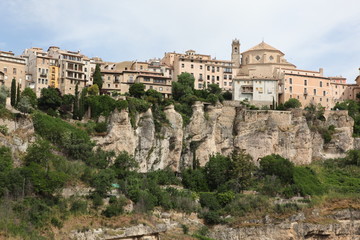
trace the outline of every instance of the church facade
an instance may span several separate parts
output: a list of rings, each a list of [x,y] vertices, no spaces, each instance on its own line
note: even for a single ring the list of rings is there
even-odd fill
[[[238,62],[240,63],[233,80],[233,100],[244,101],[249,101],[250,103],[259,107],[266,106],[271,108],[275,105],[285,102],[291,98],[298,99],[301,103],[303,108],[311,104],[320,104],[327,109],[331,109],[338,101],[355,98],[349,92],[348,88],[350,87],[346,82],[346,78],[336,77],[325,77],[321,68],[317,71],[312,71],[297,69],[295,65],[287,61],[283,52],[271,46],[263,41],[261,43],[238,55],[240,44],[238,40],[232,41],[232,60],[234,64]]]

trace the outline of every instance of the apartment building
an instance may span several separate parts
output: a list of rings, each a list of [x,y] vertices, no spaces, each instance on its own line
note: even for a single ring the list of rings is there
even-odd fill
[[[59,82],[58,87],[62,94],[75,94],[75,88],[78,83],[79,88],[79,92],[83,88],[87,86],[87,81],[90,81],[89,76],[85,71],[85,64],[84,60],[86,57],[78,51],[76,52],[66,50],[62,50],[58,47],[54,46],[50,46],[48,50],[48,55],[52,58],[57,59],[59,66]]]
[[[161,62],[165,65],[171,67],[173,71],[172,74],[172,80],[177,82],[177,76],[185,72],[190,73],[194,77],[195,81],[194,85],[195,89],[202,89],[206,87],[206,85],[212,84],[216,84],[225,91],[232,91],[232,80],[234,72],[233,69],[233,61],[219,60],[210,57],[210,55],[198,54],[193,50],[189,50],[184,53],[186,54],[172,52],[166,53]]]
[[[167,99],[171,94],[171,70],[168,66],[163,65],[158,61],[152,60],[148,62],[128,61],[117,63],[113,63],[104,65],[101,69],[103,80],[103,84],[102,91],[106,93],[116,92],[122,94],[127,93],[131,84],[136,83],[143,83],[145,86],[145,90],[153,89],[163,94]]]
[[[21,90],[25,89],[26,73],[26,60],[18,56],[17,56],[12,52],[0,51],[0,85],[2,85],[9,89],[11,88],[11,84],[12,80],[14,78],[19,85]]]
[[[46,52],[41,48],[34,47],[29,49],[25,49],[22,55],[27,61],[27,65],[26,70],[27,74],[31,75],[31,79],[32,80],[28,79],[26,86],[34,90],[37,96],[40,96],[42,88],[52,87],[59,88],[59,76],[60,72],[58,59],[52,57]]]

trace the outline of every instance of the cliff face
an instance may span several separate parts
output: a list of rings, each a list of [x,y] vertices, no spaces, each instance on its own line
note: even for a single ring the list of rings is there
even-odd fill
[[[344,209],[328,215],[327,218],[327,223],[312,223],[308,222],[304,215],[300,213],[280,223],[272,223],[272,219],[267,219],[268,223],[255,224],[251,227],[243,227],[233,228],[223,225],[214,226],[210,234],[211,238],[225,240],[238,240],[242,239],[257,240],[270,240],[274,239],[279,240],[288,240],[290,239],[295,240],[310,239],[308,240],[324,239],[345,240],[360,239],[360,213],[358,210]]]
[[[255,162],[261,157],[274,153],[289,159],[296,164],[308,164],[314,159],[319,159],[343,156],[346,151],[354,148],[354,141],[352,137],[353,119],[344,111],[333,111],[325,112],[326,121],[321,123],[322,127],[326,129],[331,125],[335,125],[335,130],[329,143],[325,144],[323,139],[317,131],[310,129],[306,120],[301,111],[254,111],[246,110],[234,103],[226,103],[225,105],[205,106],[201,103],[195,103],[193,107],[193,115],[188,125],[184,127],[180,114],[176,112],[172,105],[165,109],[165,113],[169,122],[163,126],[160,132],[156,132],[151,110],[138,115],[136,119],[136,129],[131,126],[127,111],[116,112],[111,116],[109,131],[106,136],[93,138],[99,146],[107,150],[113,150],[117,153],[124,150],[134,155],[139,164],[142,172],[168,167],[178,171],[182,167],[191,166],[196,158],[202,166],[207,163],[210,154],[219,153],[227,155],[233,151],[243,149],[252,156]]]
[[[0,126],[2,126],[6,129],[4,132],[0,132],[0,146],[5,146],[10,148],[13,156],[15,166],[19,166],[20,164],[19,160],[20,156],[26,152],[29,145],[35,140],[34,133],[34,127],[31,118],[24,116],[20,118],[15,120],[11,119],[4,119],[0,118]]]

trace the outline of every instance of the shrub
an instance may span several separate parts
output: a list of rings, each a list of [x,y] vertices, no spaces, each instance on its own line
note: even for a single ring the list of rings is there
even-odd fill
[[[76,215],[80,214],[84,214],[87,213],[87,202],[82,200],[75,200],[71,205],[70,211]]]
[[[293,181],[293,177],[294,167],[293,163],[286,159],[278,155],[274,154],[263,157],[260,161],[260,168],[263,174],[266,175],[274,175],[278,177],[282,182],[283,183],[292,183]]]
[[[216,211],[207,211],[202,214],[202,218],[204,219],[205,223],[210,225],[219,224],[223,223],[223,221],[220,216],[220,214]]]
[[[296,108],[300,108],[301,106],[301,104],[299,100],[294,98],[290,98],[289,100],[284,103],[284,105],[285,109]]]
[[[126,199],[122,197],[118,199],[111,199],[110,203],[107,207],[103,212],[102,214],[107,217],[109,218],[115,216],[117,216],[123,213],[123,208],[126,204]]]
[[[211,210],[218,210],[222,207],[221,206],[217,198],[215,193],[200,193],[200,203],[203,208],[207,208]]]
[[[207,184],[206,176],[203,168],[191,169],[190,168],[185,170],[182,173],[182,183],[184,187],[193,191],[200,192],[205,192],[209,190],[209,188]]]
[[[94,130],[98,133],[103,133],[107,132],[107,123],[105,122],[98,122],[94,128]]]

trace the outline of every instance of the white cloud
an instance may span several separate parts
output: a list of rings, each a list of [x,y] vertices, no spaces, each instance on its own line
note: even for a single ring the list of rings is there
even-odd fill
[[[38,31],[46,31],[46,38],[41,38],[41,43],[51,45],[57,44],[75,50],[81,49],[85,54],[102,56],[106,59],[113,60],[140,59],[144,60],[153,57],[162,57],[165,51],[184,51],[191,48],[201,53],[210,54],[220,59],[230,59],[230,41],[236,37],[240,39],[243,51],[260,42],[264,38],[266,42],[281,50],[286,54],[287,58],[299,67],[313,69],[324,67],[326,72],[333,75],[344,75],[351,78],[355,77],[360,60],[357,53],[359,49],[360,33],[360,2],[353,0],[333,0],[329,1],[321,0],[314,1],[308,0],[297,1],[291,0],[259,0],[249,1],[227,0],[220,1],[210,0],[171,0],[124,0],[120,1],[112,0],[97,1],[93,0],[27,0],[13,0],[4,5],[16,18],[16,24],[21,24],[28,28],[34,28],[34,40]]]

